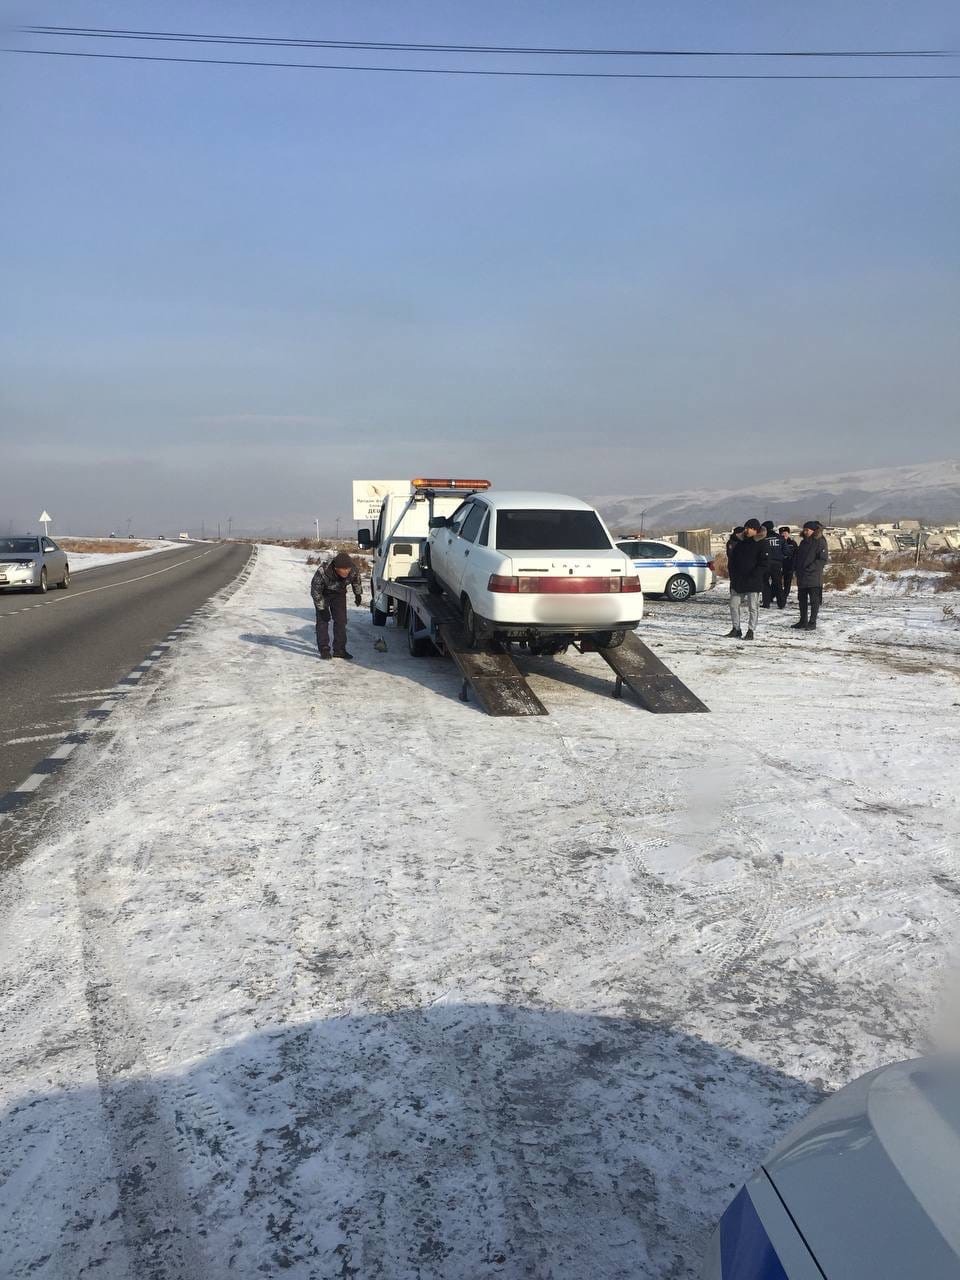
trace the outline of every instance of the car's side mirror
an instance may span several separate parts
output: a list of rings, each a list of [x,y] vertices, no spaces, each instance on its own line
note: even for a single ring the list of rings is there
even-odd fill
[[[429,527],[431,530],[436,529],[440,529],[449,527],[449,521],[448,517],[440,516],[436,516],[429,519]]]
[[[367,549],[372,546],[372,539],[371,530],[367,528],[358,529],[357,538],[358,547],[362,549]]]

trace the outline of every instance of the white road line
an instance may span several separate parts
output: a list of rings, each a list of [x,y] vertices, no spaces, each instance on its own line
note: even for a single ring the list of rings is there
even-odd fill
[[[48,759],[65,759],[74,751],[79,744],[75,742],[65,742],[50,753]]]
[[[57,732],[14,738],[6,741],[4,745],[23,745],[36,742],[47,741],[52,739],[61,740],[64,735],[64,729]]]
[[[29,792],[33,792],[38,788],[48,775],[42,774],[32,774],[13,790],[18,793]]]
[[[102,711],[110,711],[116,708],[117,703],[113,701],[105,701],[95,710]]]

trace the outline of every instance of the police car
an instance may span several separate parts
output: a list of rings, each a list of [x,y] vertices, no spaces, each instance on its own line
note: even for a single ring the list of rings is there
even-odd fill
[[[895,1064],[865,1075],[820,1104],[772,1153],[732,1201],[712,1239],[701,1280],[958,1280],[960,1276],[960,1066],[955,1059],[926,1058]]]
[[[717,583],[713,561],[702,555],[695,554],[678,545],[662,539],[652,540],[627,539],[617,542],[617,546],[631,561],[640,578],[641,588],[645,595],[659,594],[678,602],[686,601],[696,593],[711,589]]]

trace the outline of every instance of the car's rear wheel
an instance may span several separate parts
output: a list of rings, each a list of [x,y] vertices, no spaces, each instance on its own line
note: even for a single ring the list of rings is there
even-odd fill
[[[377,608],[373,599],[371,599],[370,604],[371,615],[372,621],[372,625],[376,627],[383,627],[387,624],[388,615],[386,612]]]
[[[46,567],[42,567],[40,578],[38,583],[34,588],[35,593],[44,594],[48,591],[48,580]]]
[[[696,590],[693,581],[688,575],[678,574],[670,578],[666,585],[664,593],[667,598],[676,602],[682,602],[691,598]]]
[[[69,588],[70,582],[70,575],[69,566],[65,566],[63,577],[58,585],[59,589],[65,590]]]
[[[476,616],[469,598],[464,597],[463,604],[463,627],[471,646],[476,646],[479,640],[478,625]]]

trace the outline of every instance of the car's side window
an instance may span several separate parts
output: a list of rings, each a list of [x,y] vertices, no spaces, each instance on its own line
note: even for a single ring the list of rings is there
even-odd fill
[[[477,539],[477,544],[483,546],[488,545],[488,541],[489,533],[491,512],[487,507],[481,531]]]
[[[676,555],[676,549],[664,544],[652,542],[642,542],[638,544],[639,548],[639,557],[647,559],[669,559]]]
[[[638,542],[619,542],[616,546],[629,558],[634,559],[639,558]]]
[[[486,515],[485,504],[475,502],[459,530],[459,536],[469,542],[474,542]]]
[[[459,534],[460,529],[474,504],[472,500],[468,500],[460,505],[449,519],[448,528],[455,533]]]

